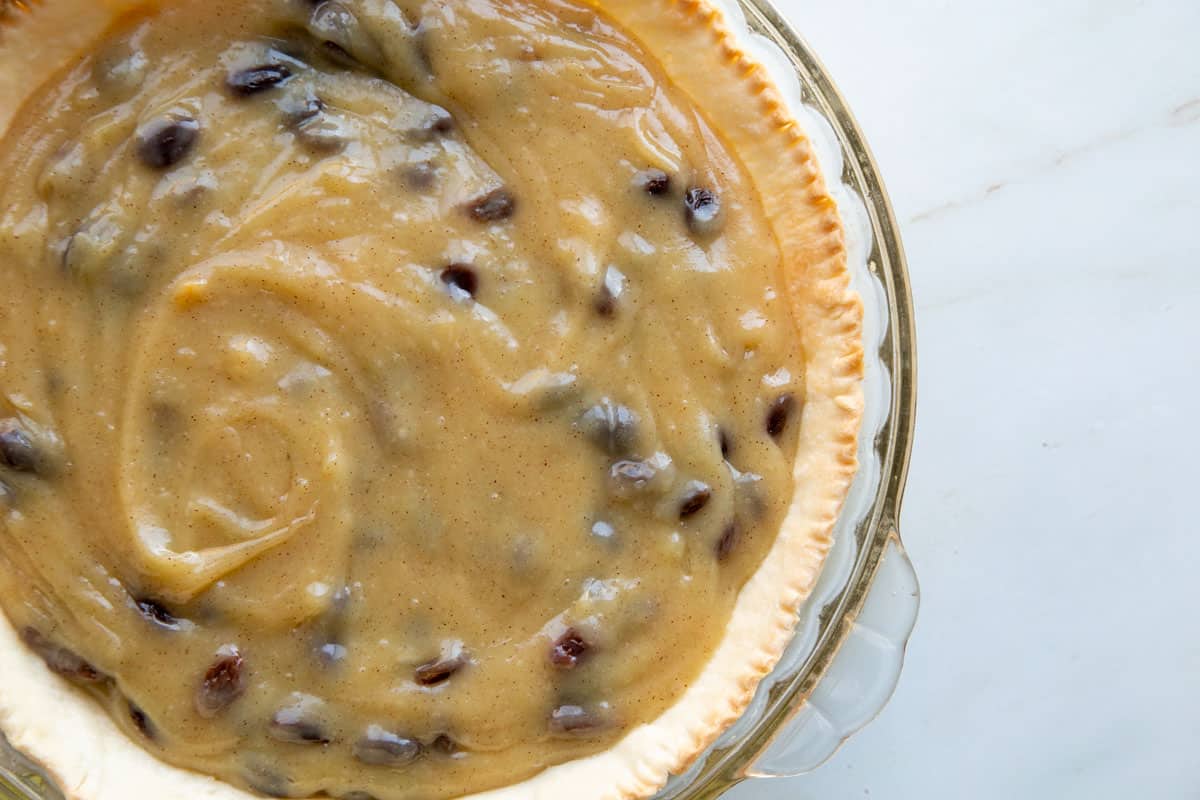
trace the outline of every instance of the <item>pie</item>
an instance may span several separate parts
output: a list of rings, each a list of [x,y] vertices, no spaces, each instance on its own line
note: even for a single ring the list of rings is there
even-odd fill
[[[700,0],[49,0],[26,11],[10,4],[0,36],[0,281],[0,730],[78,800],[335,796],[341,798],[646,798],[698,756],[740,713],[791,637],[798,607],[814,583],[856,466],[862,367],[861,303],[850,287],[840,220],[806,139],[763,70],[744,53],[721,13]]]

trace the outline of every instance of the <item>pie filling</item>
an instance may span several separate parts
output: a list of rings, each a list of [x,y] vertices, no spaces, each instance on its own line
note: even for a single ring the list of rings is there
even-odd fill
[[[92,51],[33,95],[0,145],[5,197],[0,232],[0,607],[48,666],[102,703],[125,733],[163,760],[269,795],[439,799],[514,784],[552,765],[599,752],[672,706],[714,653],[742,588],[771,547],[789,503],[804,392],[803,359],[783,283],[779,248],[748,175],[695,105],[631,36],[596,9],[576,0],[190,0],[125,17]]]

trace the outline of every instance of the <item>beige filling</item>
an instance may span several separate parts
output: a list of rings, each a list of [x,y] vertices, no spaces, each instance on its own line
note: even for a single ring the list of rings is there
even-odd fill
[[[52,79],[18,115],[0,148],[7,203],[0,221],[0,433],[6,442],[0,539],[0,606],[49,662],[97,695],[131,736],[164,760],[260,791],[445,798],[515,783],[549,766],[597,752],[674,704],[717,647],[741,587],[762,561],[787,510],[804,377],[774,240],[747,175],[697,111],[628,35],[593,10],[562,0],[324,3],[224,0],[182,3],[123,23],[85,60]],[[698,186],[720,201],[715,220],[693,193]]]

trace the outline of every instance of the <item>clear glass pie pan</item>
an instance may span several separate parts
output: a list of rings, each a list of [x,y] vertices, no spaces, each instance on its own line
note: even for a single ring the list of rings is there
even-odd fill
[[[655,800],[701,800],[717,797],[742,781],[804,774],[823,764],[847,738],[876,716],[893,693],[919,606],[917,579],[899,538],[898,519],[914,432],[915,394],[915,333],[909,282],[898,229],[881,178],[859,128],[823,66],[768,0],[711,0],[724,9],[746,45],[770,71],[815,144],[829,184],[845,220],[853,280],[865,304],[866,412],[859,442],[861,467],[836,528],[834,545],[817,588],[801,610],[796,636],[777,667],[762,683],[748,711],[684,773],[672,779]],[[0,800],[49,800],[62,794],[0,736]]]

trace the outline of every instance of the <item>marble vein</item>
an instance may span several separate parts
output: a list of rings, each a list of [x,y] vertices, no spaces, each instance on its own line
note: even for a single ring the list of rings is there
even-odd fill
[[[910,225],[926,222],[967,207],[1016,183],[1039,178],[1080,159],[1088,157],[1119,144],[1134,140],[1148,133],[1164,127],[1186,127],[1200,121],[1200,96],[1174,106],[1168,111],[1157,116],[1146,124],[1109,132],[1084,141],[1078,145],[1062,151],[1015,176],[995,181],[955,199],[920,212],[909,218]]]

